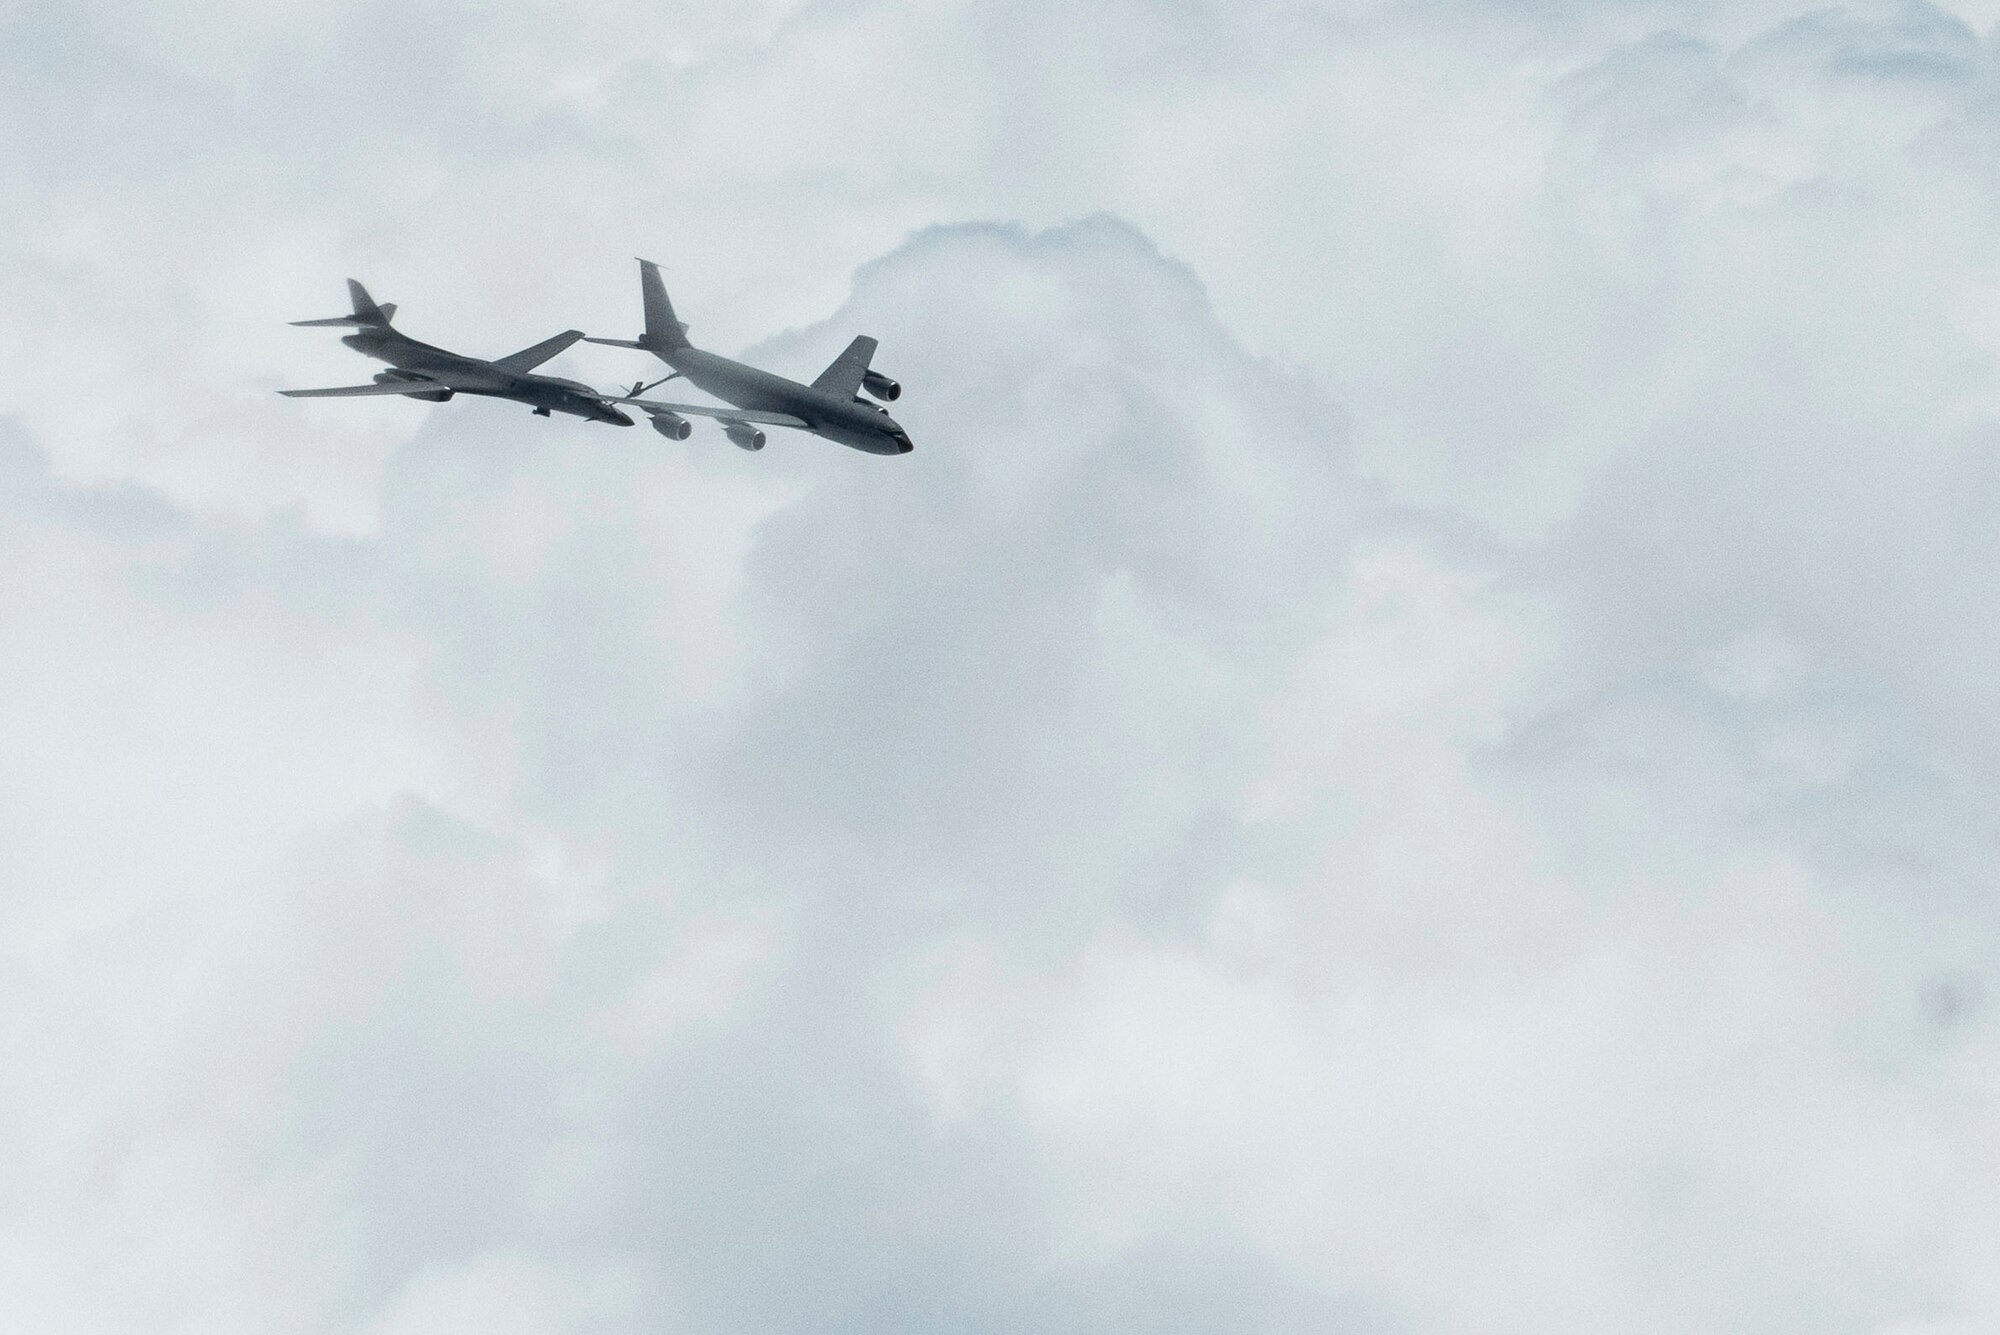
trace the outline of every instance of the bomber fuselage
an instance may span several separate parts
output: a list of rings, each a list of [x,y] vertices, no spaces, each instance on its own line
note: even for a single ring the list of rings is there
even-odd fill
[[[530,405],[539,413],[558,412],[613,424],[632,426],[632,418],[604,400],[590,386],[564,378],[508,371],[489,362],[445,350],[408,337],[390,328],[365,328],[342,338],[344,344],[365,355],[387,363],[396,370],[442,381],[453,392],[502,398]]]

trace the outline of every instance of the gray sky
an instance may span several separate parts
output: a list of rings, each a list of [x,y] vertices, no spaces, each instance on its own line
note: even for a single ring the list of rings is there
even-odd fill
[[[2000,1327],[2000,696],[1999,4],[1587,3],[637,4],[15,4],[0,19],[0,829],[0,1312],[36,1332],[334,1333],[1325,1332],[1331,1335],[1970,1335]],[[370,368],[298,318],[336,314],[355,275],[418,337],[493,356],[570,326],[626,336],[638,320],[633,254],[657,259],[697,342],[808,378],[857,332],[877,335],[918,452],[887,461],[782,432],[750,456],[703,427],[684,445],[482,401],[292,403],[272,389],[359,380]],[[644,373],[646,358],[591,346],[555,368],[605,386]]]

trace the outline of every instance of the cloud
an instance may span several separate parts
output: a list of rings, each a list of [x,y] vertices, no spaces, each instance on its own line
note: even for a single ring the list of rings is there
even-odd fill
[[[42,1248],[84,1245],[58,1223],[144,1207],[87,1185],[93,1155],[132,1165],[169,1155],[180,1187],[204,1188],[175,1232],[208,1231],[229,1266],[49,1298],[52,1322],[81,1326],[156,1311],[321,1322],[418,1320],[507,1287],[481,1256],[553,1240],[559,1274],[639,1267],[672,1290],[677,1252],[711,1306],[743,1280],[686,1234],[694,1201],[725,1210],[741,1243],[763,1226],[758,1206],[803,1212],[789,1245],[822,1255],[845,1209],[886,1209],[923,1181],[792,1182],[845,1119],[886,1117],[890,1129],[851,1141],[893,1163],[927,1138],[869,998],[937,910],[897,925],[897,907],[1018,889],[1074,932],[1092,871],[1155,856],[1153,825],[1212,822],[1201,787],[1162,793],[1130,773],[1131,755],[1164,745],[1124,686],[1200,702],[1257,665],[1260,640],[1285,621],[1284,583],[1331,581],[1360,488],[1343,467],[1341,417],[1300,378],[1247,357],[1216,328],[1196,284],[1126,227],[1100,220],[1051,235],[980,226],[928,235],[867,272],[842,323],[867,317],[939,392],[910,418],[937,462],[891,475],[797,441],[764,457],[669,454],[626,436],[588,457],[529,432],[442,417],[391,465],[378,534],[333,538],[289,518],[201,519],[142,489],[59,482],[31,447],[14,448],[9,498],[17,544],[14,762],[25,840],[9,844],[25,941],[40,941],[19,1070],[59,1070],[27,1118],[65,1088],[69,1112],[22,1204]],[[268,1285],[240,1267],[248,1200],[265,1189],[309,1192]],[[95,1026],[127,1026],[153,988],[178,999],[77,1063],[65,1056]],[[835,1251],[816,1282],[863,1315],[870,1283]],[[773,361],[818,357],[840,333],[831,323],[768,350]],[[1112,476],[1120,518],[1099,534],[1074,519]],[[1126,714],[1087,754],[1062,739],[1101,708]],[[98,992],[73,955],[88,940],[128,985]],[[972,1302],[986,1240],[950,1241]],[[1061,437],[1037,429],[1043,398],[1078,404]],[[1186,744],[1228,751],[1222,720],[1208,720]],[[800,1313],[806,1292],[781,1283],[763,1303]],[[603,1253],[602,1227],[622,1217],[636,1237]],[[1089,757],[1065,794],[1053,766]],[[135,1093],[110,1101],[106,1062]],[[937,1168],[983,1182],[979,1159]],[[1106,848],[1095,833],[1108,817],[1127,829]],[[743,1177],[743,1153],[780,1171]],[[1040,571],[1004,554],[1039,547]]]
[[[41,1329],[568,1329],[1949,1330],[1991,1321],[1994,779],[1983,596],[1993,571],[1987,17],[1934,8],[1266,7],[1250,12],[731,7],[684,27],[606,3],[572,21],[436,11],[376,60],[364,9],[240,26],[41,17],[10,55],[38,205],[3,255],[14,416],[0,461],[0,772],[7,1065],[0,1291]],[[699,336],[776,369],[809,375],[860,328],[878,336],[918,453],[883,462],[786,436],[762,454],[535,421],[510,407],[282,404],[275,384],[355,373],[337,348],[265,336],[358,272],[443,342],[498,352],[571,322],[616,333],[635,319],[625,253],[656,253]],[[638,373],[598,348],[584,375]]]

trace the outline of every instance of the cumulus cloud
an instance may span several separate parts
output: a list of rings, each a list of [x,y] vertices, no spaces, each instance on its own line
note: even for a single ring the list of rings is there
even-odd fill
[[[0,1297],[45,1330],[580,1330],[1957,1331],[1994,1319],[1993,736],[1985,594],[1992,581],[1991,14],[1934,7],[1440,6],[717,8],[683,26],[608,0],[564,15],[434,7],[384,54],[362,7],[243,24],[188,23],[174,6],[32,14],[9,40],[5,127],[41,202],[0,245],[8,424],[0,441],[0,881],[4,947]],[[655,253],[702,340],[808,375],[859,329],[878,335],[919,451],[888,462],[785,436],[761,454],[538,420],[497,404],[286,404],[268,389],[356,368],[282,319],[318,314],[350,270],[444,343],[495,353],[570,323],[617,334],[635,319],[627,252]],[[597,348],[568,367],[603,383],[640,370]]]

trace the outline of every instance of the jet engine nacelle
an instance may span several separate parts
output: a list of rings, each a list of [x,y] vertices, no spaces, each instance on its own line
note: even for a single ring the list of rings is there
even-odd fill
[[[731,442],[748,451],[757,451],[763,448],[766,440],[765,433],[756,427],[743,423],[730,422],[725,424],[725,432]]]
[[[898,382],[871,369],[863,374],[862,387],[870,394],[885,401],[894,401],[900,397],[901,388]]]
[[[692,430],[692,425],[685,417],[669,412],[652,413],[651,426],[661,435],[672,440],[681,441],[688,439]]]

